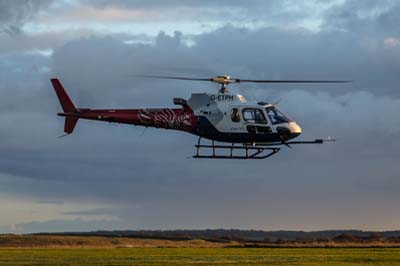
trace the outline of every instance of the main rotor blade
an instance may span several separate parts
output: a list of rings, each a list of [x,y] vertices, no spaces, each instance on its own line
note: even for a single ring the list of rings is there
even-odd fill
[[[183,80],[194,81],[208,81],[222,84],[239,83],[295,83],[348,83],[353,81],[345,80],[257,80],[249,79],[231,78],[228,76],[220,76],[209,78],[199,78],[183,77],[171,76],[149,75],[131,75],[134,77],[152,78],[161,79]]]
[[[231,80],[237,83],[249,82],[254,83],[348,83],[353,81],[341,80],[257,80],[243,79],[231,78]]]
[[[151,78],[162,79],[166,79],[181,80],[185,80],[202,81],[212,81],[212,79],[210,78],[194,78],[184,77],[166,76],[148,75],[132,75],[135,77]]]

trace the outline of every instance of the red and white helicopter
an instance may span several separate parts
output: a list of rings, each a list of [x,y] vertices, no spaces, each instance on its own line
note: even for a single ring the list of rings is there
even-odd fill
[[[217,94],[199,93],[193,93],[189,99],[174,98],[173,103],[181,108],[115,109],[98,109],[76,108],[58,78],[51,79],[51,81],[62,107],[63,111],[59,116],[65,117],[64,133],[68,134],[72,133],[79,119],[85,119],[150,127],[178,130],[187,132],[198,136],[195,158],[230,159],[263,159],[271,156],[280,151],[282,145],[289,146],[299,144],[321,144],[325,141],[331,141],[335,139],[317,139],[310,141],[292,141],[302,133],[300,126],[296,122],[285,115],[273,104],[262,102],[247,101],[244,96],[237,94],[229,94],[227,84],[248,82],[261,83],[341,83],[350,81],[322,80],[256,80],[233,78],[225,75],[211,78],[197,78],[141,75],[137,77],[201,81],[205,81],[222,84]],[[201,138],[212,140],[210,144],[201,144]],[[202,154],[203,150],[208,150],[207,154]],[[223,143],[215,145],[215,141]]]

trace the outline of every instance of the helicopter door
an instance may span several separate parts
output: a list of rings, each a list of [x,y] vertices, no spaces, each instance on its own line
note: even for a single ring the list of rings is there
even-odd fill
[[[261,109],[251,108],[244,108],[242,112],[243,117],[246,127],[246,128],[249,133],[258,134],[267,134],[272,133],[271,127],[267,126],[268,122],[264,114]]]

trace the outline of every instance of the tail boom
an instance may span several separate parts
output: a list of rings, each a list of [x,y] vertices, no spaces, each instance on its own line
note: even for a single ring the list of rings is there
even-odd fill
[[[114,123],[131,124],[131,125],[179,130],[187,131],[191,131],[194,127],[196,123],[196,119],[193,113],[182,109],[150,109],[150,111],[145,109],[82,109],[78,108],[76,112],[68,113],[60,113],[57,115],[69,118],[92,120]]]
[[[110,109],[90,109],[76,108],[60,81],[56,78],[52,78],[51,81],[60,103],[63,110],[63,112],[57,114],[65,118],[64,132],[68,134],[72,134],[79,119],[95,120],[99,121],[119,123],[150,127],[190,131],[195,127],[197,120],[192,110],[188,108],[176,109],[163,108],[163,109]]]

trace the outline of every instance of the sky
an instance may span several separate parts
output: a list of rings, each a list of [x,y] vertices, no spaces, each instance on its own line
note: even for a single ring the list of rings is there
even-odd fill
[[[387,230],[400,229],[400,180],[399,176],[400,138],[400,2],[395,0],[325,0],[262,0],[178,1],[28,0],[14,1],[0,0],[0,233],[12,233],[130,229],[191,229],[226,228],[277,230],[313,230],[336,229]],[[266,160],[247,161],[227,160],[192,160],[197,137],[181,132],[85,121],[80,121],[73,135],[61,138],[64,120],[56,115],[61,109],[48,79],[59,76],[78,107],[111,108],[172,107],[172,97],[189,98],[193,92],[215,92],[215,84],[135,79],[129,76],[138,73],[181,75],[200,77],[228,74],[235,77],[265,79],[335,79],[354,80],[352,84],[302,85],[231,85],[231,92],[243,94],[250,99],[273,101],[281,99],[278,107],[299,123],[303,131],[299,139],[307,140],[330,136],[337,138],[337,142],[324,145],[296,146]]]

